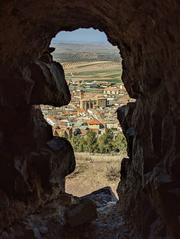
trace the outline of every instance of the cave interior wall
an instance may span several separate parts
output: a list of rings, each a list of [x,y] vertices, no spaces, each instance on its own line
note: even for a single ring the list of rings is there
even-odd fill
[[[123,160],[121,176],[118,192],[121,201],[120,206],[126,217],[132,232],[137,233],[147,238],[150,234],[153,239],[164,233],[164,237],[169,234],[176,239],[180,237],[179,227],[180,207],[179,203],[180,195],[180,182],[179,178],[180,170],[180,149],[179,145],[180,123],[179,96],[180,83],[179,79],[180,71],[179,65],[180,61],[180,36],[179,27],[180,23],[179,10],[180,6],[178,0],[151,1],[139,0],[112,0],[94,1],[70,1],[59,0],[49,1],[32,1],[2,1],[0,20],[1,24],[0,47],[1,60],[0,69],[0,107],[1,111],[0,126],[0,145],[1,149],[0,172],[0,193],[4,203],[0,210],[0,228],[6,227],[24,215],[32,211],[58,195],[58,193],[64,190],[64,177],[74,169],[75,163],[73,150],[67,141],[53,137],[51,128],[45,122],[38,106],[33,105],[45,104],[57,106],[61,106],[70,103],[70,93],[66,83],[62,66],[51,59],[49,46],[51,39],[61,30],[74,30],[81,27],[87,28],[92,27],[105,32],[110,42],[119,47],[123,61],[123,82],[130,96],[137,100],[133,106],[127,105],[128,115],[117,114],[128,142],[128,150],[129,158]],[[129,136],[127,132],[129,128],[133,128],[133,135]],[[2,220],[6,214],[7,220]]]

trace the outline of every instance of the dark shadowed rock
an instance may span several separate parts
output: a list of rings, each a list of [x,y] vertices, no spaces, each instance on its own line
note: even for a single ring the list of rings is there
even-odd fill
[[[66,224],[70,226],[71,227],[76,227],[84,225],[82,224],[87,224],[91,222],[97,218],[96,204],[91,200],[87,199],[81,199],[77,204],[70,206],[67,210],[65,214]]]
[[[92,27],[106,32],[110,42],[118,46],[121,52],[123,69],[122,79],[130,96],[136,99],[136,103],[132,108],[128,103],[129,112],[121,123],[123,130],[128,142],[128,151],[129,161],[125,160],[123,164],[123,176],[118,188],[118,192],[120,200],[119,206],[126,218],[131,234],[130,238],[154,238],[167,238],[180,239],[180,233],[179,227],[180,203],[179,189],[180,185],[179,174],[180,148],[179,144],[180,140],[180,69],[179,65],[180,59],[180,27],[179,0],[148,1],[142,0],[90,0],[86,1],[82,0],[75,1],[71,0],[50,0],[13,1],[1,0],[1,7],[0,22],[1,26],[0,43],[0,109],[1,113],[0,122],[0,189],[9,198],[9,207],[0,211],[0,230],[7,228],[16,221],[20,221],[24,216],[39,208],[44,207],[45,203],[57,197],[58,193],[63,190],[64,176],[73,169],[73,156],[67,151],[71,148],[66,144],[68,150],[61,151],[48,146],[47,142],[53,140],[50,128],[38,121],[38,116],[33,110],[32,104],[48,104],[58,106],[66,104],[70,101],[70,96],[61,65],[55,62],[49,54],[49,45],[52,38],[60,31]],[[129,128],[133,128],[134,133],[129,134]]]
[[[117,202],[118,199],[117,198],[110,187],[106,187],[102,188],[89,194],[84,196],[84,197],[81,198],[85,199],[87,199],[91,200],[96,204],[97,208],[99,208],[107,205],[108,202]]]
[[[33,104],[47,104],[55,106],[60,106],[67,105],[70,101],[71,97],[69,89],[65,80],[64,70],[60,64],[51,60],[52,56],[47,53],[41,57],[41,60],[39,60],[33,64],[29,66],[29,70],[31,73],[32,82],[33,80],[35,83],[32,92],[30,103]]]
[[[10,206],[9,202],[9,199],[7,195],[2,191],[0,191],[0,210],[2,209],[6,209]]]

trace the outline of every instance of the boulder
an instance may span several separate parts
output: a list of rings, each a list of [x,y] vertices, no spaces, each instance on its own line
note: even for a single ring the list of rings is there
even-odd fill
[[[96,205],[92,200],[86,199],[81,199],[79,203],[71,206],[68,208],[65,214],[66,224],[67,225],[71,227],[76,227],[81,226],[85,224],[87,224],[91,222],[97,218],[97,214]]]
[[[103,207],[107,205],[107,203],[112,202],[117,202],[118,199],[117,198],[110,187],[105,187],[103,188],[102,188],[89,194],[82,197],[83,199],[87,199],[91,200],[96,204],[97,208]]]

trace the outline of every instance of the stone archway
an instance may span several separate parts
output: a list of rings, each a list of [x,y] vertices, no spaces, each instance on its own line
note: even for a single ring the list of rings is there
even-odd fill
[[[48,176],[41,172],[41,155],[33,154],[46,146],[47,141],[52,140],[51,129],[43,123],[39,124],[41,116],[39,111],[30,105],[39,104],[44,100],[51,105],[61,105],[68,102],[70,98],[63,76],[63,69],[46,56],[48,55],[48,46],[52,37],[61,30],[72,30],[82,27],[93,27],[105,31],[110,42],[117,45],[120,49],[123,60],[123,80],[126,88],[131,97],[136,98],[137,102],[133,110],[129,112],[125,127],[134,128],[131,158],[123,162],[122,182],[119,189],[123,209],[126,213],[132,230],[137,232],[146,237],[153,231],[159,233],[157,227],[161,225],[162,230],[169,232],[175,238],[179,237],[179,167],[179,106],[180,98],[178,92],[180,87],[178,78],[179,74],[179,43],[180,37],[179,30],[179,0],[154,1],[132,0],[110,1],[106,0],[72,1],[57,0],[51,1],[37,1],[33,0],[25,2],[14,2],[1,1],[2,13],[0,17],[1,27],[0,45],[1,61],[0,69],[1,75],[0,91],[1,95],[0,99],[1,117],[0,121],[1,143],[1,168],[0,185],[3,197],[6,198],[8,209],[13,211],[8,202],[15,200],[17,204],[13,209],[16,215],[8,217],[6,224],[12,223],[15,218],[20,218],[22,213],[17,210],[19,200],[28,204],[33,197],[37,202],[36,207],[46,198],[44,202],[48,200],[47,192],[54,187],[48,184],[50,176],[47,159],[47,167]],[[64,152],[59,149],[60,158],[71,158],[70,162],[63,174],[64,175],[73,170],[73,154],[67,157],[67,149],[72,147],[66,144]],[[61,91],[58,83],[52,80],[56,78],[54,71],[59,72],[65,90]],[[30,173],[35,161],[38,162],[35,175]],[[47,153],[47,158],[52,154],[56,154],[52,145]],[[22,212],[28,213],[26,206]],[[28,207],[33,210],[34,204]],[[5,223],[1,219],[3,228]],[[41,94],[37,94],[41,88]],[[4,217],[3,211],[0,217]],[[27,171],[29,178],[27,182]],[[53,198],[53,194],[49,198]]]

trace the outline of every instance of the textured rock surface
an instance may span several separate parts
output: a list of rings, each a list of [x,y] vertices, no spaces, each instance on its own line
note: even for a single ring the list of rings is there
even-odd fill
[[[67,226],[72,227],[77,227],[81,226],[85,224],[89,224],[89,223],[97,218],[96,204],[91,200],[87,199],[81,199],[79,204],[73,205],[66,211],[65,216]]]
[[[102,188],[89,194],[82,197],[84,199],[89,199],[93,201],[97,206],[97,208],[99,208],[107,205],[108,202],[112,202],[116,203],[117,202],[117,198],[113,192],[111,188],[112,187],[105,187],[103,188]]]
[[[14,129],[7,128],[7,133],[4,128],[4,133],[7,139],[1,146],[0,175],[0,228],[5,228],[11,225],[13,222],[34,211],[40,206],[42,206],[47,202],[58,196],[60,192],[64,192],[65,184],[65,177],[75,169],[75,156],[71,145],[65,138],[52,137],[52,129],[44,120],[40,109],[36,105],[29,113],[30,118],[24,118],[28,121],[24,125],[19,124],[15,125],[13,121]],[[22,112],[21,117],[19,112],[18,119],[24,121]]]
[[[31,161],[34,156],[41,169],[41,162],[37,157],[45,157],[47,171],[50,158],[57,155],[46,143],[53,138],[48,126],[38,121],[38,117],[34,112],[33,104],[45,103],[60,106],[69,102],[70,96],[65,82],[61,67],[50,59],[48,46],[52,37],[60,30],[71,30],[81,27],[94,27],[106,32],[111,43],[115,44],[120,48],[123,60],[123,81],[130,96],[137,99],[131,118],[130,127],[135,130],[130,129],[127,135],[131,137],[129,148],[129,159],[123,160],[123,178],[118,190],[120,197],[122,211],[126,214],[126,218],[132,231],[141,238],[165,238],[169,234],[171,238],[180,238],[179,224],[180,206],[180,182],[179,178],[180,172],[180,149],[179,145],[180,123],[180,97],[179,93],[180,87],[179,77],[180,73],[180,34],[179,30],[180,20],[179,10],[180,6],[179,0],[150,1],[140,0],[91,0],[85,1],[81,0],[75,1],[70,0],[38,1],[34,0],[24,1],[9,1],[1,0],[1,4],[0,24],[1,22],[0,47],[1,62],[0,67],[0,146],[1,150],[0,171],[0,186],[3,203],[1,201],[1,227],[7,225],[24,212],[28,212],[35,209],[36,201],[42,201],[46,194],[45,191],[51,191],[51,182],[48,188],[42,183],[51,180],[50,171],[42,175],[33,170]],[[54,193],[50,193],[47,197],[49,201]],[[8,207],[7,216],[3,214]],[[60,168],[56,159],[55,164]],[[57,77],[62,80],[57,82]],[[66,167],[72,167],[72,163]],[[26,169],[30,173],[25,173]]]
[[[19,223],[17,223],[9,229],[3,231],[0,235],[0,239],[14,239],[18,238],[39,239],[52,239],[57,238],[70,239],[78,239],[82,238],[93,239],[110,239],[114,238],[123,239],[128,239],[129,232],[114,200],[114,196],[110,195],[107,188],[103,188],[86,196],[89,198],[75,197],[69,194],[64,193],[60,194],[58,198],[45,205],[35,213],[29,215]],[[94,198],[103,198],[99,201],[94,202]],[[69,203],[64,204],[65,201]],[[107,199],[107,193],[109,196]],[[98,218],[96,220],[97,214]]]

